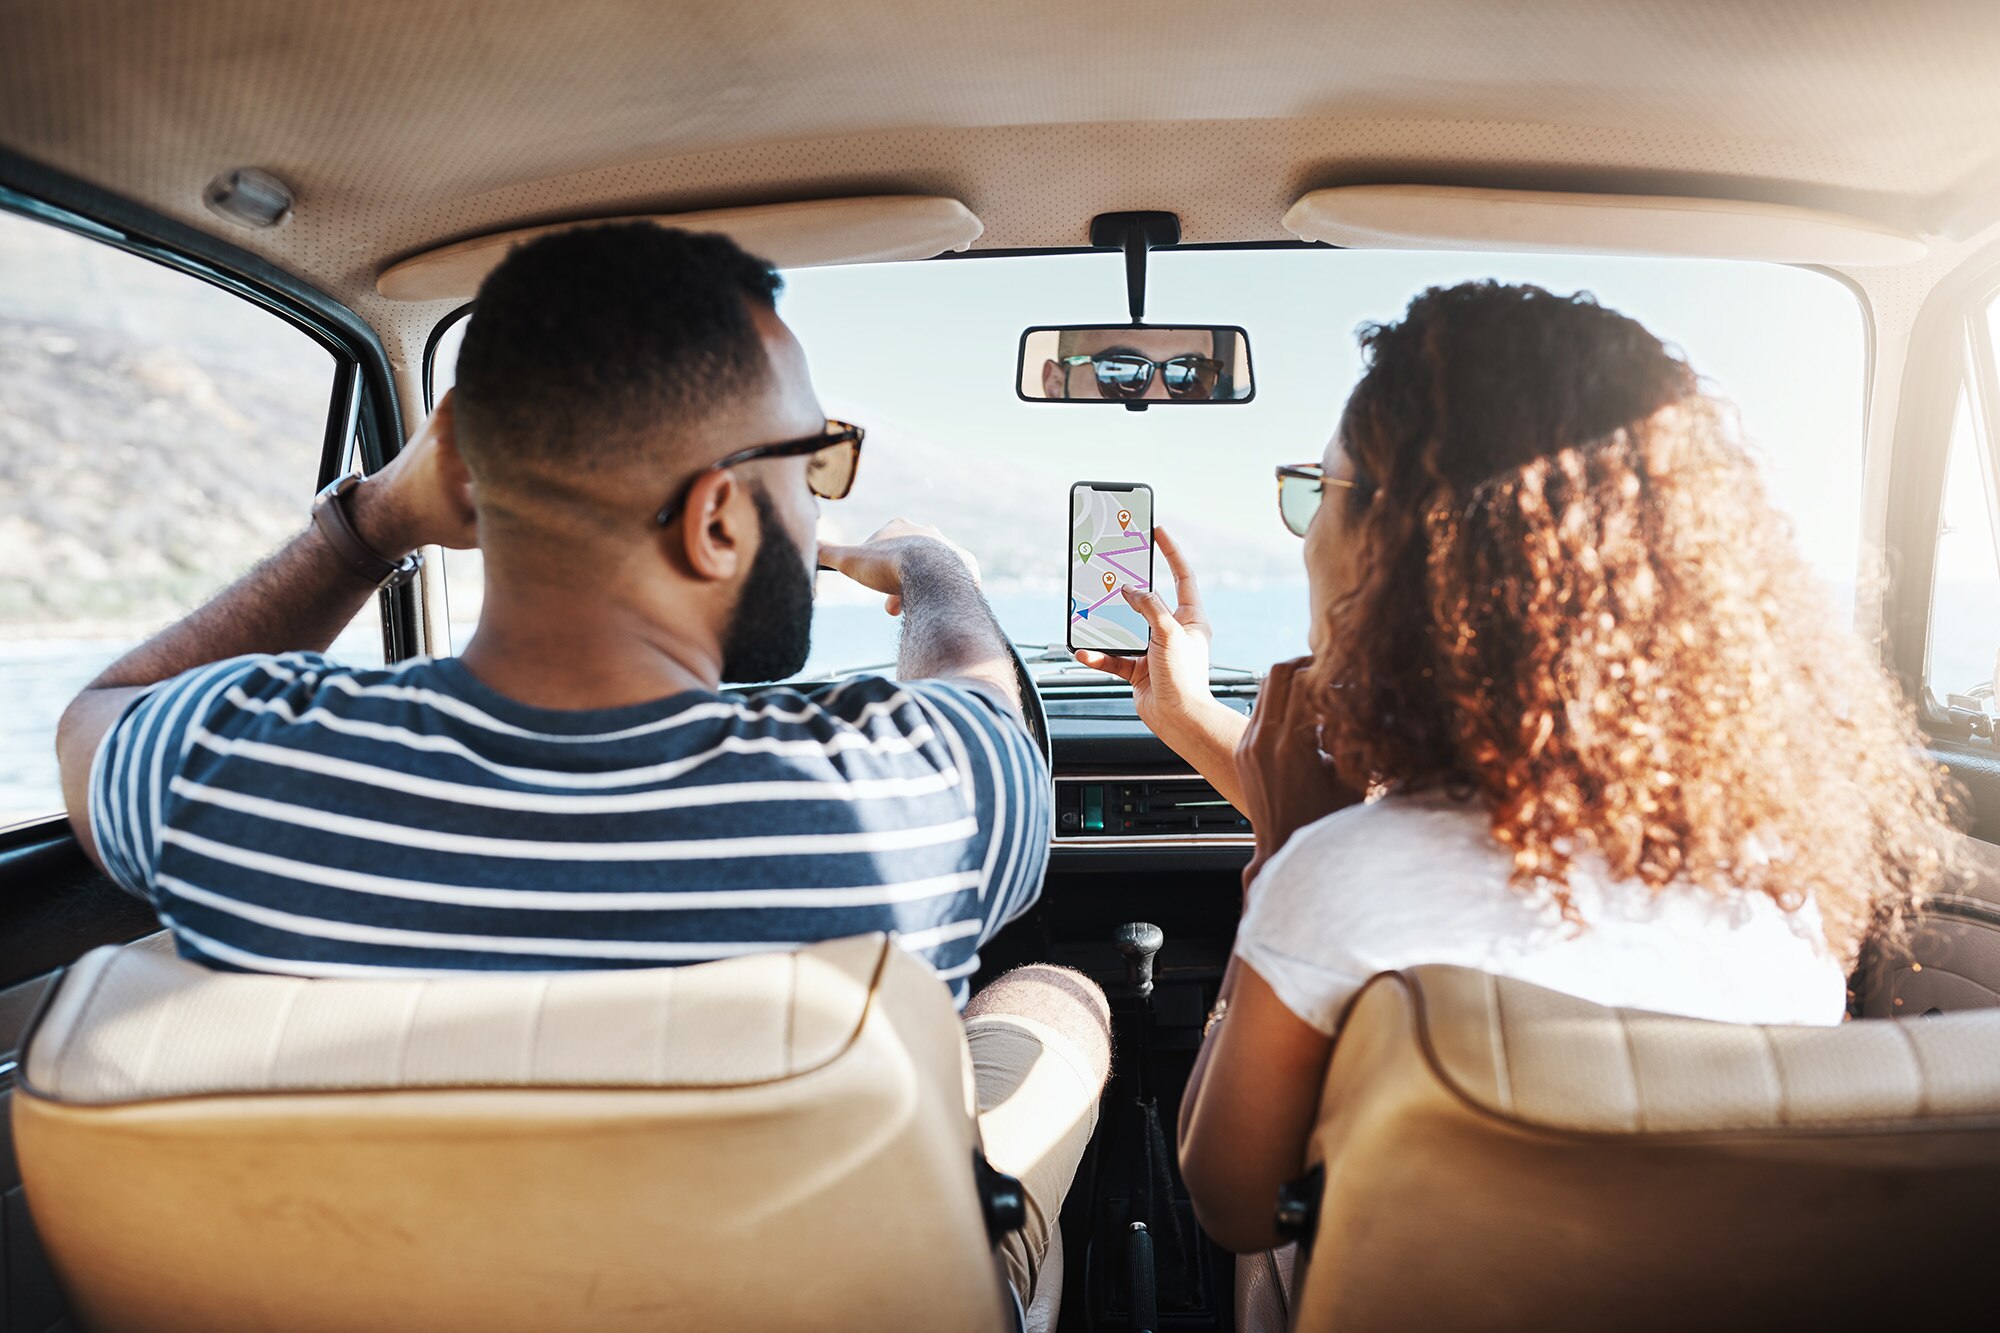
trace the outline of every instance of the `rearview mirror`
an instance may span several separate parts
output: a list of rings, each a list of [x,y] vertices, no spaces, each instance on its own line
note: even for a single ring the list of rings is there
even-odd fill
[[[1113,402],[1139,409],[1156,404],[1245,403],[1255,396],[1247,331],[1236,326],[1161,326],[1128,324],[1112,326],[1057,326],[1028,328],[1022,335],[1016,386],[1021,400],[1040,402]]]

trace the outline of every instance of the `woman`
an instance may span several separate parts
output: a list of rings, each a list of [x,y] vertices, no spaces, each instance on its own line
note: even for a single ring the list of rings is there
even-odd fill
[[[1249,724],[1207,694],[1207,627],[1185,557],[1163,532],[1158,543],[1177,579],[1178,611],[1149,593],[1133,599],[1155,630],[1145,659],[1085,658],[1131,681],[1147,723],[1252,818],[1257,834],[1236,950],[1181,1112],[1181,1163],[1204,1228],[1237,1252],[1271,1247],[1274,1192],[1302,1170],[1335,1032],[1346,1005],[1371,973],[1423,963],[1458,963],[1619,1006],[1743,1023],[1838,1023],[1845,1012],[1845,974],[1865,936],[1889,930],[1940,881],[1949,820],[1938,774],[1922,760],[1901,698],[1825,601],[1719,405],[1681,359],[1634,321],[1580,297],[1487,283],[1424,292],[1397,323],[1363,330],[1366,368],[1321,464],[1279,469],[1283,519],[1304,538],[1312,610],[1308,657],[1272,668]]]

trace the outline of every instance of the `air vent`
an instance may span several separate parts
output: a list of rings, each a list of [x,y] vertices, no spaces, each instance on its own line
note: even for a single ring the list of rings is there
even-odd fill
[[[1057,777],[1056,779],[1056,835],[1062,841],[1143,838],[1247,841],[1251,836],[1250,823],[1209,784],[1198,778],[1174,776]]]

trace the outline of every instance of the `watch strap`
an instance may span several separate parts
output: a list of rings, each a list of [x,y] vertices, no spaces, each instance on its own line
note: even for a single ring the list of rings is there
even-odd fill
[[[421,565],[421,556],[413,554],[393,562],[373,550],[360,536],[349,513],[350,495],[362,480],[359,473],[349,473],[324,490],[312,513],[314,523],[342,564],[366,582],[390,588],[406,583]]]

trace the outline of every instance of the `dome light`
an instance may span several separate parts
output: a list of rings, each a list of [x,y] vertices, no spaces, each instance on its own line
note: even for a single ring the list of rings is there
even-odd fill
[[[203,191],[203,202],[215,213],[237,224],[260,229],[280,226],[290,217],[295,200],[291,189],[270,173],[254,167],[238,167],[218,175]]]

